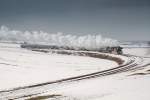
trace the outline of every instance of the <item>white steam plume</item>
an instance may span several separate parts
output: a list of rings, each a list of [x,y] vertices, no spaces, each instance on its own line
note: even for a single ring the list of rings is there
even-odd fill
[[[104,38],[100,35],[81,35],[83,36],[72,35],[60,33],[52,34],[41,31],[31,31],[33,32],[26,31],[24,32],[16,30],[11,30],[5,26],[1,26],[0,31],[0,40],[3,41],[21,42],[24,42],[38,44],[42,43],[47,44],[62,46],[67,46],[72,48],[77,49],[83,48],[89,50],[98,50],[103,47],[110,46],[118,46],[119,44],[117,40],[115,40],[108,38]]]

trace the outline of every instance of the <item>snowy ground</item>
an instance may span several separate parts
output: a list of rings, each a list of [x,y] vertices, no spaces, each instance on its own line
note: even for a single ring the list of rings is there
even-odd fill
[[[45,82],[51,80],[69,77],[94,72],[98,70],[103,70],[117,66],[117,63],[111,61],[93,58],[87,57],[62,55],[54,54],[48,54],[37,52],[30,51],[19,48],[19,46],[15,44],[7,44],[7,46],[1,42],[0,47],[0,80],[4,80],[0,84],[1,91],[3,89],[32,84],[34,83]],[[75,82],[70,82],[62,84],[56,84],[49,87],[49,91],[43,93],[29,98],[28,99],[34,100],[34,98],[43,98],[51,100],[142,100],[150,100],[150,85],[149,87],[150,81],[150,48],[133,48],[125,48],[124,51],[125,54],[129,54],[139,56],[143,58],[143,63],[140,65],[142,66],[147,64],[147,66],[139,69],[118,74],[103,77],[99,77],[91,79],[83,80]],[[28,90],[23,92],[29,92]],[[42,63],[41,61],[42,58]]]
[[[78,56],[68,55],[54,54],[48,53],[50,54],[40,52],[36,52],[28,50],[23,49],[19,47],[19,44],[4,43],[0,43],[0,80],[2,80],[0,83],[0,90],[2,90],[17,87],[29,85],[51,81],[52,81],[64,78],[75,76],[86,74],[98,71],[107,69],[118,66],[117,62],[107,60],[89,57]]]
[[[149,57],[150,57],[150,47],[148,48],[125,48],[123,51],[123,52],[134,55],[139,56],[146,57],[144,58]]]
[[[92,80],[87,80],[77,83],[68,85],[62,88],[58,88],[58,90],[54,90],[53,92],[50,92],[56,94],[61,94],[64,96],[68,96],[66,97],[71,98],[74,100],[150,100],[150,94],[149,96],[150,90],[150,85],[149,87],[150,81],[150,65],[146,67],[146,68],[135,71],[132,71],[125,73],[113,75],[101,78],[91,79]],[[124,53],[131,54],[139,56],[148,57],[150,57],[150,53],[149,55],[148,53],[150,49],[148,48],[132,48],[128,49],[124,49]],[[144,58],[145,62],[143,63],[150,63],[150,59],[148,58]],[[48,95],[50,93],[48,93],[44,95]]]
[[[144,60],[142,65],[149,64],[149,65],[143,68],[141,68],[137,70],[127,72],[104,77],[102,78],[96,78],[88,80],[82,80],[82,81],[70,84],[61,85],[51,91],[38,96],[36,97],[44,97],[52,95],[58,95],[58,97],[54,98],[49,98],[49,100],[150,100],[150,94],[149,96],[150,90],[150,85],[149,87],[150,81],[150,56],[149,52],[150,48],[125,48],[124,51],[124,53],[133,55],[142,56]]]

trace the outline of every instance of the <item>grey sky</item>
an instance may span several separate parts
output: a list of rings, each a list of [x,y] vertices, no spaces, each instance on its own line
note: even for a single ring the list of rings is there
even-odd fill
[[[120,40],[150,40],[150,0],[0,0],[0,25],[5,25],[11,28],[12,29],[16,29],[25,31],[26,30],[42,30],[48,32],[52,32],[56,33],[57,32],[61,32],[71,34],[97,34],[99,33],[103,35],[103,36],[110,37]]]

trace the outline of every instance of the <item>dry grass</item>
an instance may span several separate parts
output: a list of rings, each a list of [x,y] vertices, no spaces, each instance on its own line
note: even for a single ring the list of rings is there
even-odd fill
[[[53,95],[49,95],[41,96],[32,97],[28,99],[25,100],[42,100],[50,98],[55,98],[60,96],[62,95],[58,95],[54,94]]]
[[[150,74],[150,73],[145,72],[141,72],[139,73],[135,73],[130,75],[130,76],[137,75],[146,75]]]

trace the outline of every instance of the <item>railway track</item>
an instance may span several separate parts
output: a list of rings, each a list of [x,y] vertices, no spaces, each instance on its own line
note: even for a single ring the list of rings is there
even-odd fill
[[[138,68],[138,67],[142,62],[142,58],[130,55],[123,55],[127,57],[128,57],[128,61],[124,64],[120,65],[117,67],[102,71],[100,71],[84,75],[82,75],[74,77],[62,79],[54,81],[42,83],[29,86],[20,87],[8,90],[0,91],[0,100],[12,100],[21,99],[29,97],[38,95],[46,92],[51,90],[51,88],[53,85],[57,85],[56,86],[61,84],[70,82],[79,81],[81,80],[93,78],[105,76],[119,73],[132,70],[136,68]],[[88,53],[83,54],[85,53],[83,52],[79,54],[85,55],[90,54]],[[95,57],[97,58],[99,56],[97,56],[98,54],[97,53]],[[95,54],[91,56],[92,57],[94,57]]]

